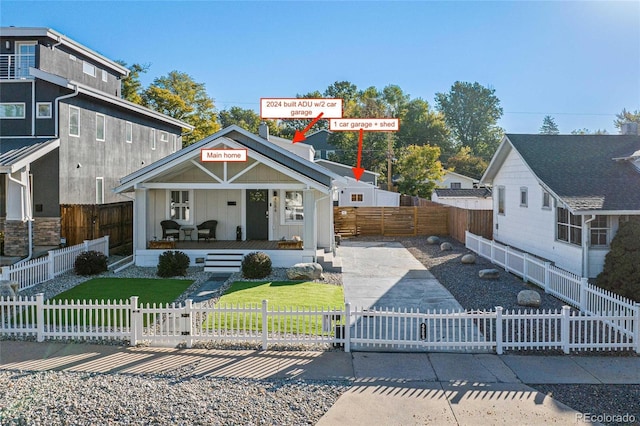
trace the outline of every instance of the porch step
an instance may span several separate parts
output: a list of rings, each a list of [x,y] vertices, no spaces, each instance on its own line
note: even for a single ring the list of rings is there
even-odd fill
[[[241,265],[244,254],[243,252],[226,252],[222,253],[208,253],[205,259],[204,270],[206,272],[230,272],[228,273],[239,272],[241,269]]]
[[[342,261],[338,256],[334,256],[333,252],[329,251],[325,251],[324,249],[317,250],[316,256],[317,262],[322,266],[324,271],[331,272],[342,273]]]

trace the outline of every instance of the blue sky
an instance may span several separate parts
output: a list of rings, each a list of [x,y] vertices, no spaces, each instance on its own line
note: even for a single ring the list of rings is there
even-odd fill
[[[203,83],[219,110],[235,106],[258,110],[260,97],[289,97],[324,88],[336,81],[348,80],[362,89],[397,84],[413,98],[421,97],[433,105],[436,92],[447,92],[455,81],[475,82],[494,88],[505,112],[499,123],[509,133],[537,133],[545,114],[553,116],[563,134],[578,128],[603,129],[616,134],[613,121],[621,109],[640,110],[640,1],[456,2],[335,2],[313,1],[302,2],[126,1],[0,1],[0,26],[50,27],[111,59],[152,65],[143,83],[176,69]]]

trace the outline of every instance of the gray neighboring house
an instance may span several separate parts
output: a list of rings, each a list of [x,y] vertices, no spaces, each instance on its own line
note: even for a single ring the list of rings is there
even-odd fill
[[[595,277],[603,270],[605,256],[621,222],[640,219],[640,138],[636,128],[630,127],[632,134],[614,135],[559,135],[507,134],[495,154],[480,183],[493,185],[494,239],[553,262],[559,267],[584,277]]]
[[[337,148],[329,142],[330,137],[332,133],[329,130],[323,129],[306,136],[304,143],[312,146],[315,150],[315,159],[318,160],[318,159],[329,160],[329,155],[336,152]]]
[[[121,79],[130,72],[124,67],[50,28],[31,28],[1,27],[0,32],[0,230],[4,232],[6,256],[30,256],[33,245],[58,245],[61,241],[60,228],[60,204],[99,204],[131,200],[109,190],[117,185],[121,177],[182,148],[182,129],[193,129],[189,124],[121,99]]]

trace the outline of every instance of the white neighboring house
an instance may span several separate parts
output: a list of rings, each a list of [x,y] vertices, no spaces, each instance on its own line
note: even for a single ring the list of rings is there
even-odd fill
[[[585,277],[596,277],[602,270],[609,245],[621,222],[633,219],[640,220],[640,135],[525,135],[507,134],[503,139],[480,183],[493,185],[494,239],[553,262],[559,267]]]
[[[445,170],[443,176],[441,180],[436,182],[436,188],[462,189],[472,189],[478,187],[478,180],[464,175],[453,172],[454,171]]]
[[[492,194],[489,188],[452,189],[447,188],[436,188],[432,193],[431,200],[438,203],[470,210],[491,210],[493,207]]]

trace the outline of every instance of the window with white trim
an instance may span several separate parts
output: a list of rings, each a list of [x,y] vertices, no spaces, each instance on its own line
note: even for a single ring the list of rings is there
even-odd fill
[[[594,219],[590,223],[590,246],[595,247],[604,247],[608,246],[609,242],[608,238],[610,230],[608,216],[596,215]]]
[[[168,138],[168,133],[165,131],[160,131],[160,141],[163,142],[167,143],[169,139]]]
[[[352,193],[351,196],[351,202],[363,202],[363,193]]]
[[[84,73],[93,77],[96,77],[96,67],[93,65],[85,61],[83,61],[83,73]]]
[[[527,207],[528,205],[528,191],[527,187],[521,187],[520,190],[520,207]]]
[[[103,204],[104,202],[104,178],[102,177],[96,177],[96,204]]]
[[[80,109],[76,107],[70,106],[69,109],[69,135],[72,136],[76,136],[76,137],[80,136]]]
[[[190,210],[190,201],[192,198],[192,190],[169,190],[169,218],[183,224],[190,223],[191,219]]]
[[[25,119],[25,103],[0,103],[0,119]]]
[[[303,199],[303,191],[285,191],[284,204],[284,215],[285,223],[301,222],[304,220]]]
[[[125,141],[128,143],[132,143],[133,138],[132,123],[127,121],[125,124]]]
[[[504,215],[505,213],[505,187],[503,186],[499,186],[498,189],[498,214]]]
[[[105,132],[106,134],[105,125],[105,116],[102,114],[96,113],[96,140],[100,141],[104,141],[105,139]]]
[[[37,102],[36,105],[36,118],[41,119],[51,118],[52,116],[52,103],[50,102]]]
[[[582,242],[582,216],[574,215],[566,208],[559,207],[556,209],[557,213],[557,240],[567,242],[576,245],[581,246]]]
[[[150,140],[151,138],[151,149],[154,150],[156,149],[156,136],[155,129],[151,129]]]
[[[108,74],[105,70],[101,70],[102,80],[104,82],[108,82]]]
[[[542,191],[542,208],[548,210],[552,209],[551,208],[551,197],[549,193],[547,191],[543,190]]]
[[[462,188],[461,183],[462,182],[451,182],[450,185],[450,189],[460,189]]]

